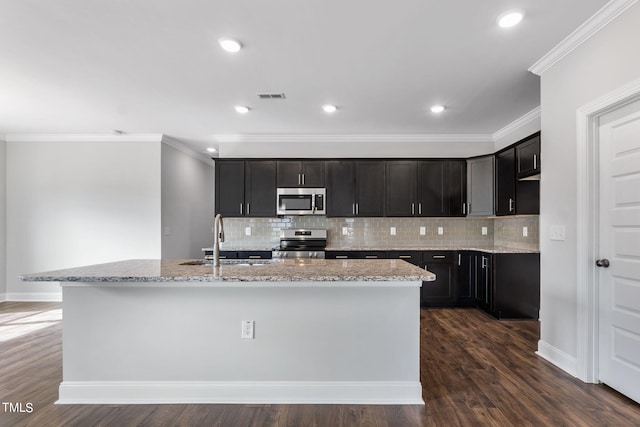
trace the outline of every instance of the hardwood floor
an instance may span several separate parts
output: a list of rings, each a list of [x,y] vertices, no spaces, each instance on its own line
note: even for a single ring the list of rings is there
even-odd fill
[[[604,385],[584,384],[533,354],[540,334],[537,321],[497,321],[476,309],[423,309],[421,324],[421,378],[425,406],[327,405],[54,405],[62,377],[60,303],[26,303],[0,302],[0,401],[15,404],[33,403],[33,412],[16,413],[3,403],[0,407],[0,426],[295,426],[512,426],[640,426],[640,406]]]

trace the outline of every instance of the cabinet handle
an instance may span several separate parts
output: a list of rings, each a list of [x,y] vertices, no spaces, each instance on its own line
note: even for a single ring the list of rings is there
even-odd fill
[[[462,211],[463,215],[466,215],[466,203],[463,203],[462,206]]]
[[[514,201],[511,197],[509,200],[509,212],[513,212],[514,210]]]
[[[302,185],[305,185],[305,174],[302,174]]]
[[[301,185],[301,174],[298,174],[298,185]]]
[[[411,206],[411,214],[414,215],[415,213],[415,203],[412,203]]]
[[[368,255],[364,257],[367,259],[376,259],[379,257],[376,255]]]
[[[536,170],[537,170],[537,156],[535,153],[533,156],[533,166],[534,164],[533,169]]]
[[[458,254],[458,266],[461,266],[461,254]]]
[[[250,254],[249,259],[261,259],[261,256],[257,255],[251,255]]]
[[[485,269],[487,267],[486,260],[487,262],[487,258],[483,256],[482,257],[482,261],[481,268]]]
[[[355,203],[353,203],[352,206],[352,213],[353,215],[357,214],[355,212]]]
[[[243,215],[244,211],[243,213],[243,205],[245,204],[241,203],[240,204],[240,215]]]
[[[339,255],[335,257],[337,258],[335,259],[346,259],[349,257],[345,255]]]
[[[419,215],[423,214],[422,213],[422,204],[420,203],[419,202],[418,207]]]
[[[247,203],[247,210],[246,208],[247,212],[247,215],[250,215],[250,203]]]
[[[411,259],[411,255],[400,255],[399,258],[402,259]]]
[[[445,257],[445,255],[435,255],[431,257],[434,259],[444,259]]]
[[[359,203],[356,203],[355,206],[355,214],[358,215],[359,215]]]

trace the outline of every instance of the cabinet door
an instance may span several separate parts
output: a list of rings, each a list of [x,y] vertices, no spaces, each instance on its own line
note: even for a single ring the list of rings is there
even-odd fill
[[[269,160],[267,161],[246,161],[245,188],[245,200],[246,204],[245,215],[255,217],[276,217],[276,162]]]
[[[447,162],[448,170],[447,179],[448,215],[451,216],[466,216],[467,214],[466,183],[466,160],[452,160]]]
[[[453,265],[454,252],[448,251],[444,251],[440,252],[432,251],[423,252],[423,258],[424,268],[432,273],[436,274],[436,280],[431,282],[424,282],[421,291],[421,304],[427,306],[450,306],[454,304],[456,299],[454,282]]]
[[[355,182],[355,161],[341,161],[330,161],[326,162],[327,180],[327,216],[332,217],[348,217],[355,216],[356,189]]]
[[[516,198],[517,202],[516,209],[516,213],[520,215],[523,214],[539,214],[540,204],[540,181],[536,180],[518,180],[516,183]]]
[[[467,188],[468,216],[489,216],[494,215],[494,155],[467,160]]]
[[[277,161],[277,187],[299,187],[302,183],[302,161],[284,160],[286,161]]]
[[[385,208],[386,216],[413,216],[417,214],[416,197],[417,169],[417,165],[416,161],[386,161],[385,186]]]
[[[478,253],[475,256],[476,285],[475,290],[475,296],[479,306],[487,310],[491,311],[492,307],[492,257],[490,254]]]
[[[384,215],[385,174],[385,161],[357,161],[355,165],[356,169],[356,175],[355,179],[356,187],[356,207],[355,211],[357,216],[368,217],[380,217]]]
[[[496,154],[495,164],[496,172],[496,188],[495,199],[496,215],[513,215],[516,211],[515,176],[515,150],[514,148]]]
[[[245,161],[216,161],[215,167],[216,179],[215,185],[216,189],[216,207],[215,212],[227,217],[234,217],[243,216],[245,211],[244,201],[245,181]]]
[[[310,188],[325,188],[325,161],[303,161],[302,164],[302,186]]]
[[[440,160],[427,160],[417,162],[417,205],[414,212],[419,216],[431,216],[440,217],[448,215],[448,195],[446,194],[445,181],[447,162]]]
[[[516,152],[517,172],[517,178],[523,178],[540,173],[540,135],[538,134],[528,140],[518,144],[515,148]]]
[[[474,266],[472,253],[465,251],[460,251],[456,253],[457,258],[456,267],[457,265],[456,277],[457,299],[458,305],[465,306],[471,306],[475,305],[474,286],[474,276],[475,272],[473,269]]]

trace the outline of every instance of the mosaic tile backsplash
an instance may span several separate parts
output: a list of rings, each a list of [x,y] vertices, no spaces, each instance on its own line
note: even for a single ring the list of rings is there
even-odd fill
[[[281,229],[300,228],[327,229],[329,247],[356,247],[360,246],[377,247],[453,246],[470,247],[503,246],[507,247],[538,250],[539,216],[530,216],[499,218],[334,218],[307,216],[286,216],[277,218],[224,218],[225,242],[221,247],[272,247],[278,244]],[[523,237],[522,227],[527,227],[528,237]],[[395,227],[395,235],[391,234],[391,227]],[[442,227],[443,234],[438,234],[438,228]],[[421,235],[421,227],[424,227],[424,235]],[[481,232],[486,228],[486,236]],[[247,237],[247,230],[251,235]]]

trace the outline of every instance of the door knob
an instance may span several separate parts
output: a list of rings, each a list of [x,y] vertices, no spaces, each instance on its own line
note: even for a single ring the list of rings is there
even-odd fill
[[[600,260],[596,260],[596,266],[601,267],[608,268],[610,265],[610,263],[608,259],[598,259]]]

